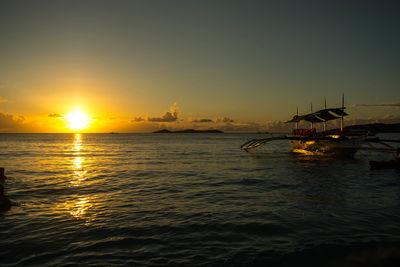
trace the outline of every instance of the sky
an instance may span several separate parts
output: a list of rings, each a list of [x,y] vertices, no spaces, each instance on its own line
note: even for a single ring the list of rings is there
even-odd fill
[[[194,128],[199,129],[218,129],[230,132],[279,131],[292,127],[284,122],[291,119],[298,109],[301,114],[309,112],[311,103],[314,110],[323,108],[325,98],[329,107],[340,107],[343,92],[349,117],[345,119],[348,124],[376,122],[400,123],[400,4],[396,1],[285,1],[177,1],[171,0],[115,1],[87,0],[73,1],[37,1],[0,0],[0,132],[149,132],[163,128],[174,129]],[[86,127],[74,130],[68,118],[77,111],[85,115]]]

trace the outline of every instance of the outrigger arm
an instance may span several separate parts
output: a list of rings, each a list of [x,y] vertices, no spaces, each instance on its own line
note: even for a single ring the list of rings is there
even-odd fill
[[[322,136],[316,137],[311,136],[309,137],[303,136],[305,137],[299,136],[294,136],[282,135],[280,136],[272,136],[263,138],[259,138],[253,139],[243,144],[240,148],[247,151],[249,150],[265,144],[266,143],[275,140],[296,140],[309,141],[326,140],[339,141],[343,139]]]
[[[249,150],[265,144],[266,143],[275,140],[280,140],[289,139],[288,136],[284,135],[280,136],[274,136],[262,138],[258,138],[250,140],[243,144],[240,148],[247,151]]]
[[[246,151],[263,145],[268,142],[275,140],[292,140],[313,141],[324,140],[339,141],[347,138],[346,137],[342,138],[323,137],[306,137],[292,136],[282,135],[280,136],[273,136],[262,138],[258,138],[250,140],[243,144],[240,148]],[[342,147],[338,146],[337,149],[352,149],[365,150],[388,151],[395,151],[399,149],[385,142],[396,143],[400,143],[400,140],[382,139],[377,137],[375,138],[368,138],[364,140],[365,144],[372,143],[379,143],[387,148],[372,147],[360,146],[350,146]]]

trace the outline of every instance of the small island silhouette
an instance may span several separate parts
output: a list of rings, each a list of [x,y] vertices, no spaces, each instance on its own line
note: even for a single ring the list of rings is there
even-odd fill
[[[365,124],[353,125],[345,127],[347,129],[363,129],[369,131],[373,133],[391,133],[400,132],[400,123],[387,124],[383,123],[372,123],[370,124]]]
[[[162,129],[162,130],[155,131],[152,133],[223,133],[223,131],[213,129],[205,130],[203,130],[187,129],[183,130],[171,131],[166,129]]]

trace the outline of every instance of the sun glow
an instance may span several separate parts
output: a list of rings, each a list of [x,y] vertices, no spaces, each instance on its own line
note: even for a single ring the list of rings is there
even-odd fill
[[[72,130],[81,130],[85,129],[89,126],[89,122],[91,119],[83,112],[79,110],[77,110],[65,116],[66,121],[67,119],[68,124],[68,128]]]

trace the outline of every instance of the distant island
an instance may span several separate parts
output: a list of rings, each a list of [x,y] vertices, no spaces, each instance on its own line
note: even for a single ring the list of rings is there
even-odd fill
[[[372,123],[374,124],[369,124],[353,125],[345,127],[347,129],[363,129],[369,131],[373,133],[383,133],[400,132],[400,123],[389,124],[379,123]]]
[[[210,129],[211,130],[200,130],[188,129],[175,131],[171,131],[166,129],[162,129],[162,130],[155,131],[152,133],[223,133],[223,131]]]

